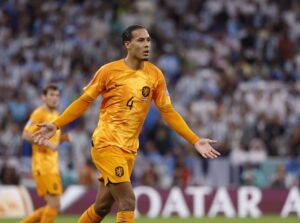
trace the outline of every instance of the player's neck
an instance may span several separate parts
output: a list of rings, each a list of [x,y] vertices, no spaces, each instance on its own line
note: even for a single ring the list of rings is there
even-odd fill
[[[56,110],[50,107],[45,104],[44,103],[44,108],[50,112],[51,112],[51,113],[55,111]]]
[[[138,70],[143,68],[144,66],[144,61],[138,60],[133,58],[128,55],[127,56],[124,60],[127,66],[134,70]]]

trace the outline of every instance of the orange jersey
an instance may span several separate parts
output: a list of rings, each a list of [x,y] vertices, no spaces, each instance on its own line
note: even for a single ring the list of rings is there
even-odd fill
[[[59,172],[58,163],[58,152],[44,146],[39,146],[35,144],[32,144],[32,149],[33,153],[32,158],[32,170],[34,175],[39,174],[44,174],[57,173]],[[32,133],[37,129],[36,124],[47,122],[51,122],[59,116],[57,111],[51,112],[47,109],[42,106],[34,110],[30,117],[30,118],[25,127],[25,131]],[[49,140],[50,143],[59,144],[61,132],[59,129],[54,136]]]
[[[116,146],[125,150],[136,152],[139,145],[138,137],[147,114],[152,100],[152,98],[158,108],[171,104],[170,98],[168,94],[164,77],[159,68],[149,62],[144,62],[143,68],[139,70],[134,70],[127,66],[123,59],[104,65],[98,70],[92,80],[84,89],[88,95],[95,99],[101,94],[102,96],[102,102],[100,108],[100,115],[98,125],[93,135],[93,142],[96,148],[110,146]]]

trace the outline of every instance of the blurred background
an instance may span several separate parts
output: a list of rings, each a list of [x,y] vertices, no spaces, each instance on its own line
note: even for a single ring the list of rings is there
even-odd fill
[[[174,106],[198,135],[218,140],[216,147],[223,155],[218,160],[203,160],[192,147],[166,126],[155,107],[151,107],[140,138],[140,149],[132,179],[133,184],[165,188],[176,186],[184,187],[192,185],[218,187],[223,186],[234,188],[245,185],[251,185],[261,188],[288,188],[299,185],[300,177],[300,2],[296,0],[154,0],[124,0],[120,1],[66,0],[40,1],[36,0],[0,0],[0,185],[23,185],[34,188],[30,163],[31,149],[29,144],[21,139],[21,132],[32,111],[41,104],[40,91],[47,83],[56,82],[61,88],[60,112],[83,92],[82,88],[87,84],[99,67],[108,62],[124,57],[125,53],[121,43],[121,33],[128,25],[139,24],[146,26],[152,38],[152,53],[151,62],[163,69]],[[84,116],[63,129],[71,134],[72,142],[63,144],[59,149],[61,174],[65,186],[76,184],[97,187],[97,173],[90,159],[90,138],[98,120],[100,99],[89,108]]]

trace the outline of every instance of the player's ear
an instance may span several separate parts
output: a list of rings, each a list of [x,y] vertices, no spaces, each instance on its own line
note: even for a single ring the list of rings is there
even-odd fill
[[[127,50],[130,46],[130,41],[124,41],[124,45]]]

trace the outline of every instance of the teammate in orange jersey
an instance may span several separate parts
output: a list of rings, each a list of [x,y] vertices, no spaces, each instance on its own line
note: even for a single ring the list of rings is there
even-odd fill
[[[127,28],[122,35],[123,44],[127,50],[127,54],[126,58],[109,63],[101,67],[96,73],[94,77],[91,81],[84,89],[85,92],[64,111],[64,113],[53,122],[39,125],[40,129],[34,133],[34,140],[40,144],[46,144],[56,131],[62,127],[80,116],[99,95],[102,94],[102,100],[98,125],[92,137],[92,149],[91,153],[94,163],[101,174],[98,192],[95,203],[88,208],[79,219],[78,223],[99,223],[110,210],[112,205],[115,201],[118,206],[117,223],[134,223],[135,198],[130,180],[131,174],[139,145],[138,137],[152,100],[154,100],[156,106],[167,123],[172,128],[189,142],[194,145],[196,150],[205,158],[215,158],[220,155],[210,144],[216,141],[208,139],[201,139],[195,134],[190,129],[180,115],[176,112],[171,103],[164,77],[160,69],[148,61],[151,44],[151,39],[147,30],[143,27],[138,25],[134,25]]]
[[[31,143],[33,152],[32,159],[32,172],[36,183],[37,191],[40,196],[43,196],[46,202],[46,206],[40,208],[35,211],[29,216],[22,220],[22,223],[34,223],[38,222],[45,223],[53,223],[60,209],[60,196],[62,192],[62,186],[59,173],[57,148],[62,139],[61,130],[56,131],[49,141],[43,146],[35,144],[33,141],[32,134],[37,128],[37,124],[46,122],[50,122],[56,119],[59,115],[56,109],[58,105],[60,96],[60,91],[56,85],[50,84],[43,91],[42,95],[43,105],[35,109],[25,127],[23,133],[22,137]]]

